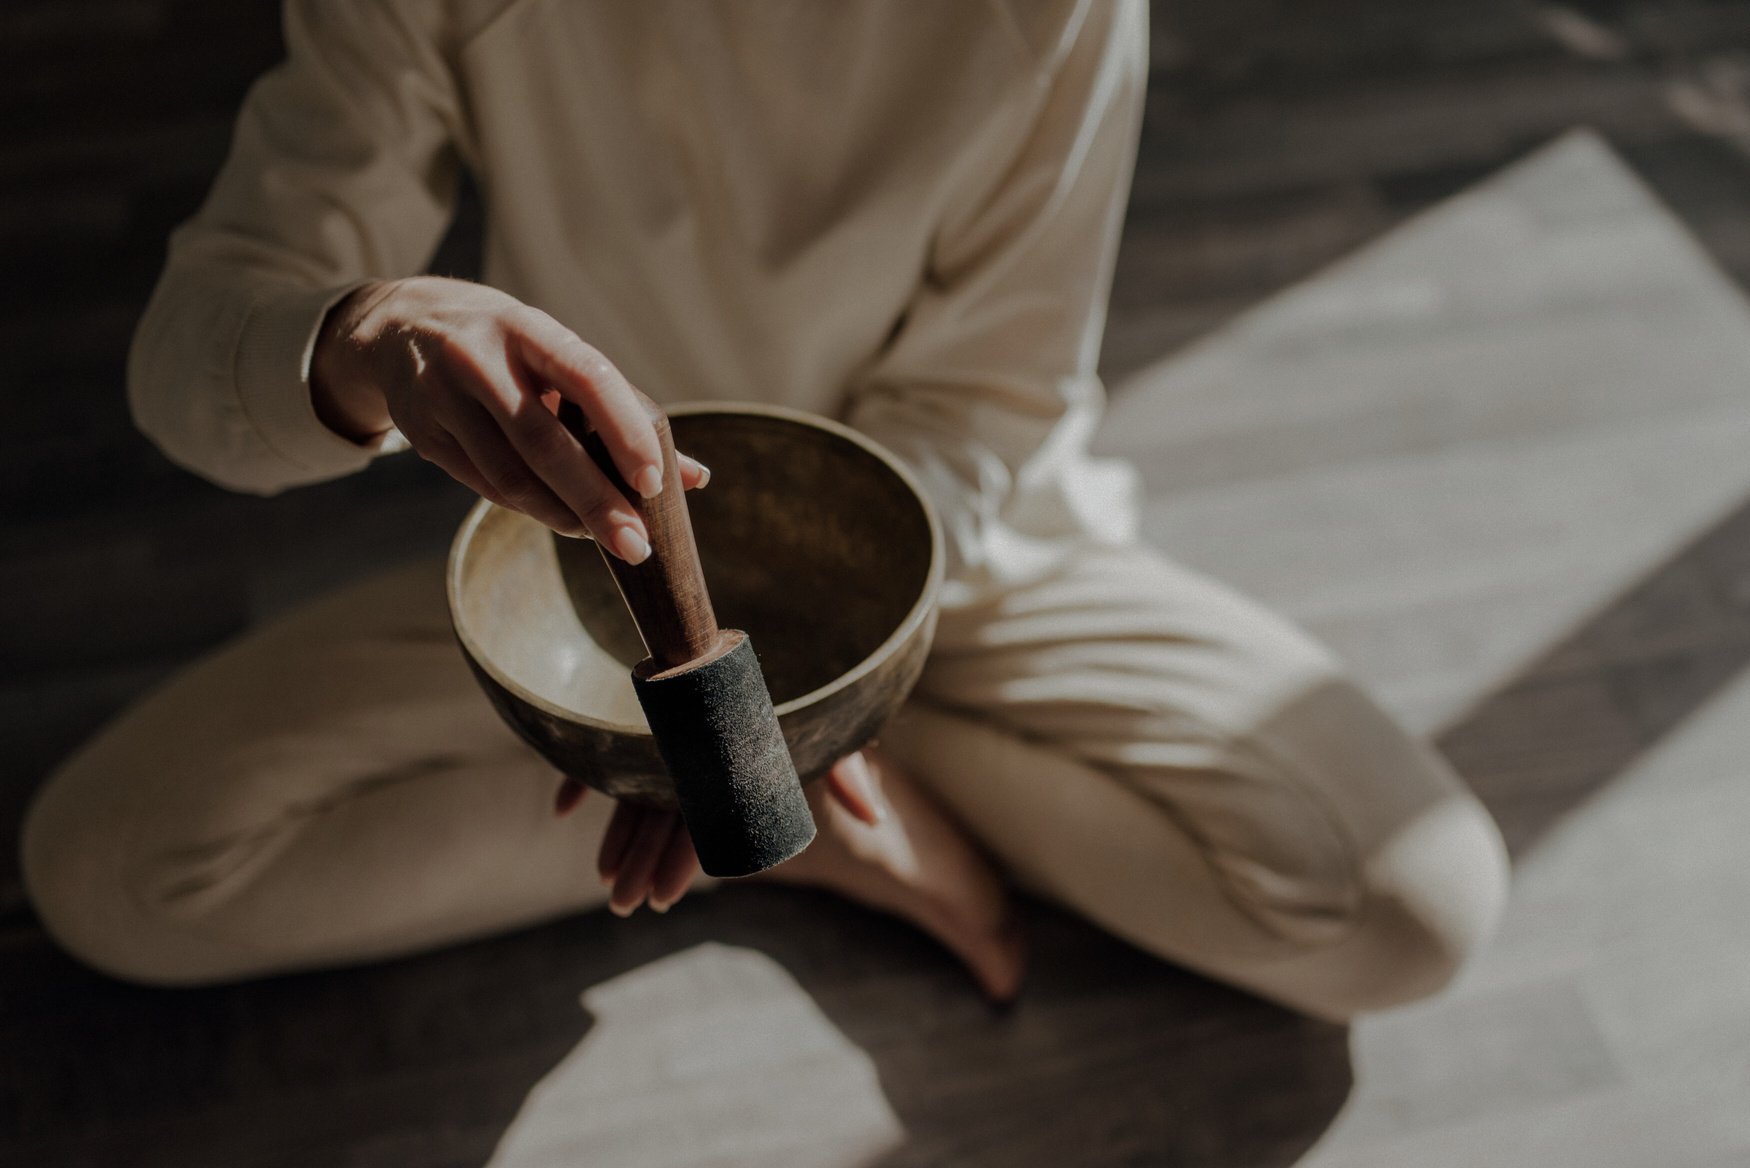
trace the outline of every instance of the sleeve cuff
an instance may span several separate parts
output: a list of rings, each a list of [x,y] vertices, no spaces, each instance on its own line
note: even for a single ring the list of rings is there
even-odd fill
[[[393,428],[365,443],[356,443],[330,430],[316,415],[308,380],[316,337],[329,309],[367,281],[358,281],[342,287],[318,290],[279,290],[258,292],[241,329],[234,368],[238,397],[245,416],[267,446],[310,481],[336,477],[362,469],[378,456],[407,448],[406,440]]]

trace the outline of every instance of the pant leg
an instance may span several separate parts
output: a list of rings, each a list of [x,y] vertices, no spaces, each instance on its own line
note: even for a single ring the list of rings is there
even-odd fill
[[[1096,549],[1060,577],[973,611],[946,614],[919,692],[881,736],[1028,885],[1161,955],[1321,1015],[1340,1016],[1431,992],[1487,933],[1505,887],[1499,841],[1486,817],[1440,761],[1393,726],[1319,649],[1278,619],[1143,549]],[[437,565],[418,565],[371,581],[287,617],[202,661],[131,709],[56,771],[31,809],[23,842],[27,884],[47,927],[77,956],[122,976],[161,983],[209,981],[411,952],[600,904],[592,863],[609,804],[594,796],[569,820],[552,818],[553,772],[499,724],[452,646]]]
[[[28,814],[22,848],[27,888],[47,929],[76,956],[122,977],[160,983],[204,982],[402,954],[596,906],[606,899],[593,865],[612,801],[593,794],[565,820],[552,814],[558,775],[502,724],[469,673],[450,631],[441,562],[423,562],[384,574],[291,613],[194,664],[124,713],[51,775]]]
[[[973,609],[943,614],[935,648],[913,699],[883,731],[880,742],[926,782],[1023,884],[1161,956],[1318,1016],[1341,1018],[1425,996],[1441,987],[1489,934],[1505,900],[1506,854],[1491,819],[1442,759],[1395,724],[1343,671],[1335,657],[1285,620],[1144,546],[1095,546],[1058,575]]]

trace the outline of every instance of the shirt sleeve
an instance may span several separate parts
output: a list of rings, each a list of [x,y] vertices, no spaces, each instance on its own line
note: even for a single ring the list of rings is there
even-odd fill
[[[135,422],[171,460],[224,487],[263,495],[359,470],[379,454],[406,446],[394,430],[361,444],[330,431],[314,414],[308,378],[315,335],[329,307],[366,280],[410,275],[424,268],[452,215],[460,164],[456,150],[457,104],[433,5],[404,0],[288,0],[285,11],[286,59],[251,88],[239,115],[228,157],[198,214],[172,233],[166,265],[133,338],[128,365],[128,398]]]
[[[1063,548],[1063,536],[1107,528],[1120,539],[1135,490],[1134,469],[1087,459],[1086,442],[1104,411],[1105,392],[1096,369],[1116,251],[1133,171],[1147,74],[1147,11],[1141,0],[1094,0],[1081,6],[1046,63],[1046,73],[1031,96],[1017,146],[940,225],[923,279],[892,340],[850,387],[842,417],[881,442],[917,473],[944,526],[948,554],[943,604],[961,603],[1035,570]],[[1106,519],[1086,513],[1104,493],[1112,503]]]

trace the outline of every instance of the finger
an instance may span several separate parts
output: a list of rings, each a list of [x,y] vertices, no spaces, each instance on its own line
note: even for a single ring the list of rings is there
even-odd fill
[[[555,798],[555,814],[562,817],[572,812],[587,794],[587,788],[582,781],[572,776],[564,776]]]
[[[465,455],[503,501],[503,505],[522,512],[562,534],[579,535],[590,533],[581,519],[536,476],[506,438],[487,409],[472,400],[464,398],[452,404],[454,416],[447,428]]]
[[[617,802],[598,851],[598,871],[604,883],[612,887],[624,862],[627,850],[637,830],[643,811],[642,807],[624,802]]]
[[[665,912],[684,895],[700,868],[691,836],[682,820],[671,834],[668,844],[653,875],[649,903],[651,908],[658,912]]]
[[[607,358],[548,315],[530,307],[516,316],[511,336],[518,355],[536,378],[582,408],[592,427],[598,430],[624,481],[648,499],[661,492],[662,454],[653,419],[628,381]]]
[[[409,437],[410,444],[421,457],[437,466],[466,487],[497,505],[503,507],[508,506],[503,498],[467,456],[451,436],[440,430],[433,430],[421,435],[417,441]]]
[[[679,818],[675,813],[663,811],[647,811],[641,820],[609,897],[608,908],[621,917],[629,916],[645,898],[650,889],[651,879]]]
[[[689,456],[677,451],[677,461],[683,487],[688,490],[703,488],[708,484],[711,472],[708,467]]]
[[[873,826],[885,819],[885,802],[879,792],[878,785],[863,753],[859,751],[847,756],[834,765],[825,778],[829,793],[856,818],[867,825]]]
[[[496,394],[486,394],[489,410],[524,463],[567,508],[580,519],[594,537],[630,563],[642,562],[648,535],[636,508],[589,454],[576,434],[545,405],[539,388],[526,382],[515,405],[506,409]],[[521,376],[508,368],[502,375],[511,380]]]

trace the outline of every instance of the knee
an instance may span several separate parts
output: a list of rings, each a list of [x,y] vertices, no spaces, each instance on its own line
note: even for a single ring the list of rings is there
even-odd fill
[[[151,985],[187,984],[195,980],[180,975],[170,958],[176,947],[163,942],[164,925],[148,901],[129,886],[124,871],[132,834],[125,819],[52,779],[32,802],[25,817],[20,838],[21,870],[25,891],[41,926],[64,951],[87,966],[122,980]]]
[[[1288,698],[1274,703],[1270,717],[1249,729],[1250,742],[1267,746],[1259,764],[1291,775],[1277,786],[1302,792],[1334,830],[1321,837],[1331,843],[1329,862],[1319,870],[1342,875],[1323,887],[1333,908],[1321,935],[1302,938],[1307,947],[1286,976],[1297,1005],[1317,1015],[1342,1020],[1424,999],[1446,988],[1492,937],[1506,904],[1509,882],[1508,855],[1494,820],[1447,763],[1408,732],[1337,665],[1305,668]],[[1310,814],[1292,820],[1301,835],[1319,818]]]
[[[100,889],[105,883],[102,872],[118,841],[96,837],[96,833],[81,828],[76,818],[64,813],[63,799],[52,781],[39,791],[26,811],[19,841],[21,874],[25,893],[42,928],[65,950],[88,964],[97,964],[86,957],[84,939],[101,931],[97,919],[111,914]]]
[[[1303,1009],[1339,1021],[1425,999],[1445,989],[1485,946],[1495,930],[1505,906],[1509,884],[1509,867],[1505,849],[1491,817],[1473,798],[1456,797],[1435,805],[1404,826],[1365,863],[1362,897],[1349,933],[1315,962],[1315,975],[1308,980]]]

